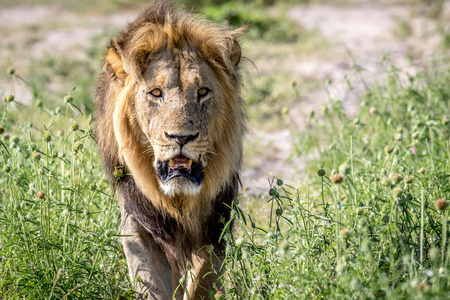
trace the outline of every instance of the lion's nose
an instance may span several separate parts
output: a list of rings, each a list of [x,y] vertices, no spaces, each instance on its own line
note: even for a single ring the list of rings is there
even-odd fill
[[[199,135],[199,132],[196,133],[198,134],[192,135],[177,135],[169,134],[166,132],[164,132],[166,137],[174,141],[179,145],[182,147],[191,141],[195,140]]]

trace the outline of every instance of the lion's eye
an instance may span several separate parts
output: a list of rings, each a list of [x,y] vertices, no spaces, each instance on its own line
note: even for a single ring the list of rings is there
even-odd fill
[[[160,89],[156,88],[157,89],[152,89],[154,90],[150,91],[149,95],[150,94],[154,97],[158,98],[162,97],[162,91]]]
[[[204,87],[202,89],[201,87],[198,91],[198,95],[200,99],[201,98],[207,96],[210,92],[210,90],[208,88]]]

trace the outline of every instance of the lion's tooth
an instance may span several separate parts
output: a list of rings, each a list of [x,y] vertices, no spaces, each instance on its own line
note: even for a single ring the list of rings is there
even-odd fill
[[[191,169],[192,163],[193,161],[190,159],[189,159],[186,164],[186,168],[189,169]]]
[[[169,166],[172,168],[174,168],[176,164],[174,160],[173,159],[169,159]]]

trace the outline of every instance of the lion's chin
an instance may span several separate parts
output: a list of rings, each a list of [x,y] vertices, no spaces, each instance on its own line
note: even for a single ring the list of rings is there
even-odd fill
[[[161,187],[165,194],[169,196],[180,195],[188,195],[193,196],[199,193],[203,177],[203,168],[201,162],[194,162],[181,154],[166,161],[158,161],[157,165],[158,175],[161,183]]]
[[[162,190],[166,196],[173,197],[177,195],[191,196],[195,196],[199,194],[201,188],[201,184],[196,183],[189,179],[185,177],[176,177],[164,183],[160,184]]]

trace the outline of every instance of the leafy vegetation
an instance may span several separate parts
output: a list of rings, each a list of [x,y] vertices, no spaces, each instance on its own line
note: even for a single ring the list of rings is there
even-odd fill
[[[264,211],[252,216],[240,210],[237,198],[232,212],[241,229],[223,236],[228,240],[226,274],[229,299],[273,299],[299,297],[336,298],[352,295],[357,298],[415,298],[441,297],[449,287],[448,211],[445,207],[450,196],[449,87],[450,71],[433,66],[404,80],[400,71],[393,67],[386,83],[367,91],[363,97],[359,115],[351,119],[346,116],[339,101],[332,99],[319,116],[310,115],[311,130],[298,135],[298,154],[318,151],[318,158],[310,162],[306,174],[310,179],[297,188],[285,185],[281,179],[275,179],[265,199],[267,203]],[[79,298],[92,299],[133,297],[126,273],[126,266],[117,235],[119,224],[119,214],[115,200],[104,179],[93,141],[89,118],[77,110],[77,101],[68,94],[60,103],[62,108],[53,109],[34,102],[36,108],[25,108],[15,103],[13,94],[4,96],[1,149],[3,175],[0,182],[0,273],[0,294],[3,299]],[[14,73],[11,78],[16,85],[18,78]]]
[[[224,281],[228,291],[225,299],[266,299],[341,298],[446,299],[450,285],[449,208],[445,208],[450,198],[450,72],[443,59],[426,65],[420,73],[406,74],[393,65],[385,80],[361,95],[358,115],[348,117],[339,99],[329,99],[320,111],[310,113],[303,131],[293,133],[296,138],[293,156],[310,157],[298,186],[286,186],[280,173],[261,198],[240,197],[233,202],[233,213],[237,226],[234,232],[223,232],[228,242]],[[54,55],[41,57],[26,65],[24,79],[13,69],[8,69],[2,78],[12,87],[1,95],[0,146],[0,299],[134,299],[118,234],[120,222],[117,200],[104,177],[92,132],[92,107],[94,82],[109,34],[102,34],[91,41],[92,46],[80,57]],[[274,1],[265,0],[253,5],[244,0],[233,6],[227,1],[194,0],[207,17],[236,27],[249,24],[253,45],[266,48],[275,41],[284,44],[304,43],[312,35],[286,21],[258,10],[263,5],[272,5]],[[250,108],[253,126],[271,128],[289,126],[289,121],[280,121],[298,99],[300,87],[286,77],[271,72],[260,76],[244,73],[246,88],[244,96]],[[31,90],[31,103],[19,104],[16,93],[19,88]],[[111,1],[112,7],[129,7],[131,1]],[[443,29],[444,48],[448,48],[448,33]],[[105,3],[81,1],[91,8]],[[264,49],[272,55],[279,50]]]
[[[437,67],[438,63],[404,81],[402,72],[393,67],[386,82],[366,92],[362,100],[360,113],[353,119],[347,117],[339,100],[331,99],[329,105],[324,106],[319,118],[310,113],[310,129],[298,135],[297,148],[298,154],[317,153],[317,158],[310,162],[305,175],[308,180],[297,188],[285,185],[281,179],[275,179],[265,199],[270,210],[262,212],[269,218],[259,215],[248,216],[236,206],[234,214],[241,228],[234,236],[228,233],[229,245],[227,255],[228,276],[225,280],[230,287],[230,299],[274,299],[341,298],[371,299],[380,298],[408,299],[447,298],[446,293],[450,286],[450,251],[448,235],[448,200],[450,196],[450,147],[449,138],[450,90],[447,83],[450,78],[450,70]]]
[[[0,122],[1,139],[0,144],[2,175],[0,179],[0,299],[67,299],[81,298],[88,299],[115,299],[130,294],[126,265],[119,241],[116,235],[120,222],[118,208],[113,193],[103,178],[100,161],[96,153],[89,117],[81,113],[70,94],[60,101],[61,106],[45,106],[39,99],[29,108],[15,103],[13,93],[3,97],[5,103],[1,108],[3,117]],[[14,87],[21,79],[10,68],[9,73]]]
[[[298,25],[291,21],[285,19],[273,17],[265,11],[257,8],[257,6],[250,4],[237,4],[234,2],[229,2],[219,6],[207,6],[203,8],[203,12],[211,19],[218,23],[227,24],[237,28],[244,26],[249,26],[246,36],[254,38],[261,38],[276,42],[293,42],[298,40],[301,34],[301,31]]]

